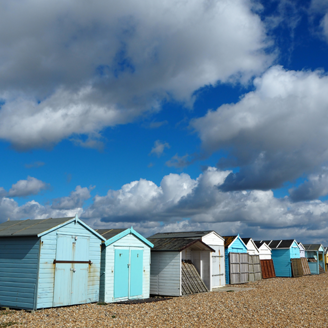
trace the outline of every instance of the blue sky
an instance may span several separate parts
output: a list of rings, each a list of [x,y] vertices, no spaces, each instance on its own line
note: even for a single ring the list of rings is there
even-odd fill
[[[0,221],[68,216],[77,214],[94,228],[133,227],[146,236],[162,231],[213,229],[222,235],[239,233],[256,239],[279,238],[295,238],[303,242],[327,242],[328,198],[328,113],[328,6],[325,0],[299,1],[282,0],[260,1],[241,0],[193,1],[170,0],[157,3],[150,1],[97,1],[92,4],[75,1],[56,1],[42,7],[36,0],[24,0],[19,2],[3,1],[0,6],[0,143],[2,170],[0,189]]]

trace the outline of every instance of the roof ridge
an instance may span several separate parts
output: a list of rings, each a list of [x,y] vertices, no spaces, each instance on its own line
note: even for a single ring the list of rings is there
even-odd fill
[[[33,227],[46,221],[51,219],[53,218],[47,218],[49,219],[40,220],[41,222],[38,222],[33,225],[29,226],[28,226],[13,233],[10,235],[14,235],[21,231],[23,231],[29,228]],[[35,221],[39,221],[39,220],[35,220]]]

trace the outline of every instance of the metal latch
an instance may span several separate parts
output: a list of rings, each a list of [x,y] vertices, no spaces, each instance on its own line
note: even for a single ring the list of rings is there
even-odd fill
[[[76,272],[76,269],[74,268],[70,268],[70,271]]]

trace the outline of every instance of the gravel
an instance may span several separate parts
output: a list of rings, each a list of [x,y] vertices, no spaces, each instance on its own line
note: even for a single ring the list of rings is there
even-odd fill
[[[236,292],[212,292],[176,298],[159,302],[132,304],[115,304],[101,305],[93,304],[41,310],[31,313],[16,310],[0,311],[0,327],[23,327],[144,327],[253,327],[328,327],[328,312],[326,308],[328,303],[328,273],[317,276],[307,276],[299,278],[281,278],[269,279],[247,284],[240,287],[251,287],[255,289]]]

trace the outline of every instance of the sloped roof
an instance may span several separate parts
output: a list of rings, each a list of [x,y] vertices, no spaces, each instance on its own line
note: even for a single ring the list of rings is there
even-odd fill
[[[151,242],[136,231],[135,231],[132,226],[131,228],[123,229],[98,229],[96,230],[100,235],[106,239],[105,246],[109,246],[110,245],[129,234],[132,234],[150,247],[152,248],[154,246]]]
[[[239,236],[237,235],[233,236],[223,236],[224,240],[225,240],[224,244],[225,248],[229,247],[229,245]]]
[[[43,220],[18,220],[8,221],[0,224],[0,237],[10,237],[31,236],[37,236],[42,233],[46,231],[54,228],[61,225],[66,222],[75,218],[73,217],[67,217],[65,218],[50,218]]]
[[[157,233],[153,235],[150,237],[148,238],[182,238],[195,239],[199,239],[208,234],[213,232],[217,234],[215,231],[211,230],[206,230],[208,231],[197,231],[177,232],[173,232],[161,233]]]
[[[127,229],[96,229],[95,231],[99,233],[101,235],[107,240],[126,230]]]
[[[75,217],[55,218],[42,219],[34,220],[26,219],[28,220],[19,220],[7,221],[1,224],[0,225],[0,238],[17,237],[40,237],[45,234],[50,232],[63,226],[71,221],[75,220],[85,227],[86,229],[90,231],[103,241],[105,239],[94,230],[78,218],[77,214]]]
[[[174,238],[151,238],[153,237],[147,239],[154,245],[152,251],[181,251],[193,245],[198,246],[201,248],[211,250],[209,251],[214,251],[213,249],[204,243],[199,239]]]
[[[321,244],[303,244],[304,247],[306,251],[319,251],[319,247],[320,249]]]
[[[252,238],[241,238],[245,244],[246,246],[247,244],[250,240]]]
[[[260,241],[261,243],[265,242],[271,249],[289,249],[292,245],[295,240],[293,239],[289,239],[291,240],[264,240]]]
[[[255,245],[259,248],[266,242],[263,241],[254,241]]]

